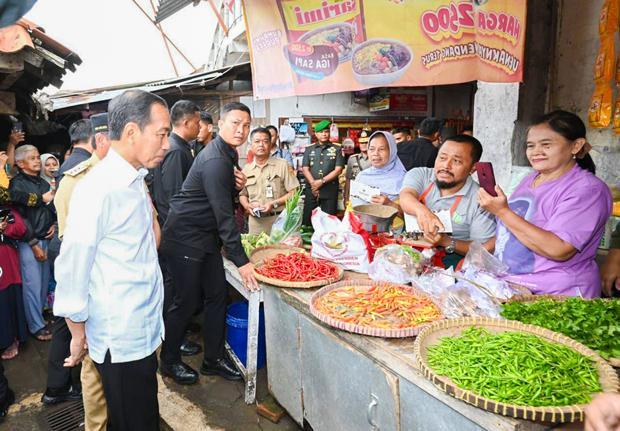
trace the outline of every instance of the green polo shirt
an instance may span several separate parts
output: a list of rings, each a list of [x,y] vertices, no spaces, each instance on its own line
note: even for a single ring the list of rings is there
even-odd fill
[[[309,167],[312,175],[316,179],[321,179],[327,176],[338,167],[344,167],[345,161],[340,146],[329,142],[325,144],[315,144],[306,148],[303,158],[303,167]],[[320,198],[337,198],[338,194],[339,184],[338,177],[332,181],[323,185],[320,190]],[[311,190],[308,186],[305,190]]]

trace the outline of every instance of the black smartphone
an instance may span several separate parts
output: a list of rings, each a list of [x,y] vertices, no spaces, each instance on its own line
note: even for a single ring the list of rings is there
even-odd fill
[[[18,121],[14,123],[13,130],[15,132],[22,132],[23,130],[23,126],[22,122]]]

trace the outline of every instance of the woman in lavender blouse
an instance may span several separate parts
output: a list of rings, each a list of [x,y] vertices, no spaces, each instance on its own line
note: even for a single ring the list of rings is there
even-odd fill
[[[510,273],[508,280],[528,287],[534,294],[556,294],[591,298],[600,296],[601,286],[599,272],[595,259],[598,245],[611,212],[612,200],[608,186],[594,175],[594,165],[588,153],[590,146],[587,141],[585,125],[579,117],[566,111],[554,111],[544,116],[530,127],[527,134],[526,155],[535,171],[526,177],[508,199],[500,187],[496,186],[498,196],[494,197],[481,188],[479,192],[479,204],[498,218],[495,255],[507,265]]]

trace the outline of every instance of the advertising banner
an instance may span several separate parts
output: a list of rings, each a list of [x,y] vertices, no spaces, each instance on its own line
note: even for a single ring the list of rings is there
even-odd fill
[[[255,99],[274,98],[295,95],[312,95],[390,86],[421,86],[460,83],[475,80],[491,82],[518,82],[522,81],[526,10],[526,0],[466,0],[456,1],[434,0],[243,0],[247,33],[250,49]]]

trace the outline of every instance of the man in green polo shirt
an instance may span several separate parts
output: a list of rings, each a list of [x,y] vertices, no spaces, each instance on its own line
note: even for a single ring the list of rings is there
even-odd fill
[[[339,184],[338,178],[343,170],[345,162],[340,146],[329,142],[329,133],[330,121],[324,120],[315,125],[315,133],[318,143],[306,148],[303,158],[303,173],[306,180],[304,204],[303,224],[309,226],[311,222],[312,211],[318,206],[326,213],[335,215],[337,211],[337,203]]]

